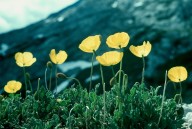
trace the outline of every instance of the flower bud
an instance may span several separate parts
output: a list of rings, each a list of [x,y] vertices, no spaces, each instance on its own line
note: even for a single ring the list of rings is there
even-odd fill
[[[60,99],[56,99],[56,100],[59,104],[62,100]]]
[[[112,86],[116,84],[117,82],[116,81],[116,77],[112,77],[110,80],[110,85]]]
[[[57,78],[66,79],[67,77],[65,74],[61,73],[57,73],[56,77],[57,75]]]
[[[26,79],[29,80],[30,80],[31,77],[29,73],[24,74],[26,75]]]
[[[47,67],[50,69],[52,69],[52,65],[51,61],[48,61],[47,63]]]

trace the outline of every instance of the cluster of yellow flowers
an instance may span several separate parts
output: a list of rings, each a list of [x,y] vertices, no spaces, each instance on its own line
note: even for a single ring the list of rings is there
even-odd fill
[[[19,67],[23,67],[23,68],[31,66],[32,64],[36,62],[36,58],[34,58],[32,53],[30,52],[22,52],[24,53],[19,52],[15,54],[15,57],[16,63]],[[66,52],[61,50],[58,54],[56,54],[55,49],[52,49],[49,55],[51,60],[54,64],[60,64],[64,63],[68,56]],[[6,91],[8,93],[15,93],[20,90],[22,86],[21,82],[13,80],[11,81],[9,81],[4,87],[4,91]]]
[[[108,47],[117,49],[118,50],[109,51],[104,53],[100,56],[96,56],[96,59],[101,65],[106,66],[112,66],[117,64],[122,61],[123,56],[123,52],[121,52],[121,49],[127,47],[128,44],[130,39],[129,35],[125,32],[120,32],[109,36],[106,41],[106,43]],[[101,43],[101,37],[100,35],[96,35],[94,36],[90,36],[83,40],[79,46],[80,49],[85,52],[90,53],[97,55],[96,52],[98,49]],[[24,52],[24,53],[19,52],[15,54],[15,57],[16,63],[19,67],[23,67],[23,68],[31,66],[32,64],[36,62],[36,58],[34,58],[32,53],[28,52]],[[168,76],[171,81],[175,82],[179,82],[183,81],[187,79],[187,71],[185,67],[181,66],[171,68],[168,72]],[[140,58],[142,58],[146,57],[150,53],[152,46],[149,41],[145,42],[145,40],[142,45],[138,46],[133,46],[132,44],[129,48],[129,49],[134,55]],[[65,62],[68,56],[66,52],[62,50],[61,49],[57,55],[55,49],[52,49],[49,55],[52,62],[57,65],[57,64],[61,64]],[[14,81],[9,81],[6,86],[5,84],[4,90],[8,93],[14,93],[21,89],[21,83],[17,81],[13,80]],[[143,70],[143,75],[144,73],[144,68]]]
[[[120,49],[126,47],[128,47],[127,46],[129,42],[130,38],[128,34],[124,32],[119,32],[121,33],[116,33],[112,35],[111,35],[107,38],[106,43],[110,48]],[[115,51],[109,51],[100,56],[97,56],[96,58],[100,64],[101,64],[104,66],[109,66],[118,64],[122,59],[123,57],[123,52]],[[100,35],[96,35],[94,36],[90,36],[83,40],[79,47],[82,51],[90,53],[94,53],[99,47],[101,43]],[[143,42],[143,45],[139,46],[135,46],[131,45],[129,49],[135,56],[140,57],[145,57],[150,53],[151,49],[152,46],[151,46],[150,42]]]
[[[110,48],[120,49],[125,47],[128,45],[130,38],[128,34],[124,32],[120,32],[122,33],[116,33],[112,35],[111,35],[107,38],[106,43]],[[100,64],[101,64],[104,66],[109,66],[118,64],[122,59],[123,57],[123,52],[113,51],[108,51],[110,52],[105,52],[103,55],[99,56],[96,57],[96,58]],[[85,52],[92,53],[96,51],[99,47],[101,43],[100,35],[95,35],[97,36],[90,36],[84,40],[82,42],[79,46],[80,49]],[[176,82],[180,82],[186,80],[188,75],[187,76],[187,71],[185,67],[181,66],[177,66],[172,68],[168,71],[168,76],[171,81]],[[138,46],[131,45],[129,48],[130,51],[136,56],[140,58],[148,56],[149,52],[150,53],[152,46],[149,41],[145,42],[145,40],[142,45]]]

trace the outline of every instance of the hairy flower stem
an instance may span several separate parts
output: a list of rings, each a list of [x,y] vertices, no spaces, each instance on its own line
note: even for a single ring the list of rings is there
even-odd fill
[[[115,76],[114,68],[115,67],[111,66],[113,76],[115,79],[115,85],[117,83],[116,74]]]
[[[23,67],[24,78],[25,86],[25,93],[27,96],[27,87],[26,74],[25,67]]]
[[[38,101],[39,99],[39,94],[40,82],[40,78],[38,78],[37,90],[36,91],[34,94],[34,98],[36,96],[38,96]]]
[[[45,86],[48,91],[47,80],[47,68],[46,66],[45,73]]]
[[[55,89],[55,93],[57,93],[57,65],[55,65],[55,84],[56,88]]]
[[[105,90],[105,86],[104,79],[102,66],[100,64],[100,69],[102,82],[103,88],[103,96],[104,110],[103,124],[104,122],[103,127],[103,129],[105,129],[105,124],[106,114],[105,116],[106,108],[106,101]]]
[[[119,96],[119,110],[122,111],[122,91],[121,78],[122,65],[123,59],[122,59],[120,63],[120,67],[119,72],[120,70],[119,75],[119,89],[120,87]],[[121,49],[121,45],[119,48]],[[121,124],[122,126],[122,121]]]
[[[89,109],[87,105],[86,107],[86,129],[88,129],[88,109]]]
[[[158,122],[158,126],[159,124],[162,116],[163,108],[164,104],[165,94],[167,83],[167,70],[165,74],[165,79],[163,93],[162,102],[161,106],[160,115]]]
[[[37,88],[38,94],[38,101],[39,99],[39,94],[40,82],[40,78],[38,78],[38,84]]]
[[[142,57],[143,63],[142,76],[141,84],[145,83],[144,82],[145,69],[145,60],[143,55]]]
[[[179,82],[180,90],[180,100],[179,101],[182,106],[182,87],[181,82]]]
[[[91,91],[92,85],[92,79],[93,71],[93,67],[94,55],[94,51],[92,57],[92,62],[90,75],[90,79],[89,92]]]
[[[122,83],[123,89],[122,88],[123,92],[122,90],[123,95],[125,95],[125,93],[127,90],[128,79],[128,75],[127,74],[123,74],[123,85]]]
[[[33,90],[32,85],[30,80],[28,80],[28,81],[30,88],[31,92],[33,92]]]
[[[70,125],[69,129],[73,129],[72,128],[71,115],[71,114],[73,110],[76,106],[75,104],[73,108],[72,107],[69,113],[69,127]]]
[[[112,72],[114,78],[115,76],[114,67],[112,66],[111,67]]]
[[[50,72],[49,85],[49,90],[51,90],[51,86],[52,78],[52,68],[51,67]]]
[[[120,95],[121,97],[121,92],[122,88],[121,83],[121,72],[119,72],[119,85],[120,91]],[[122,71],[122,62],[123,58],[120,63],[120,67],[119,71]],[[121,50],[121,45],[120,48]]]

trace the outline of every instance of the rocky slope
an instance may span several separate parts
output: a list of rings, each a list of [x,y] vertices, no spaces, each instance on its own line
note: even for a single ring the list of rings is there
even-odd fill
[[[192,64],[192,32],[191,28],[192,24],[192,9],[191,11],[192,4],[191,0],[157,0],[106,0],[104,1],[100,0],[96,1],[94,0],[84,1],[82,0],[75,4],[39,22],[33,24],[25,28],[13,31],[0,35],[0,67],[1,65],[0,73],[1,77],[0,78],[1,88],[8,80],[12,79],[23,80],[22,70],[17,67],[14,60],[14,54],[19,51],[31,51],[37,59],[37,61],[31,68],[27,68],[27,71],[31,73],[31,77],[34,84],[37,84],[37,78],[41,78],[43,81],[46,63],[49,59],[49,53],[52,48],[66,50],[69,56],[66,63],[58,67],[60,71],[64,71],[68,75],[75,76],[83,82],[88,78],[90,70],[90,65],[91,55],[81,52],[78,48],[78,44],[85,38],[90,35],[101,34],[103,41],[98,53],[101,54],[108,49],[105,44],[105,40],[107,36],[114,33],[123,31],[128,32],[131,38],[129,45],[133,44],[135,45],[140,44],[145,40],[149,40],[153,45],[152,51],[147,59],[146,82],[157,86],[163,83],[164,72],[171,67],[177,65],[182,65],[188,68],[189,75],[191,75]],[[129,75],[130,84],[136,81],[140,81],[142,65],[142,61],[131,54],[128,48],[124,49],[125,53],[123,64],[124,69]],[[94,74],[95,80],[94,84],[101,82],[98,80],[99,76],[98,63],[95,63],[95,69]],[[191,90],[190,86],[192,82],[190,77],[184,84],[184,88]],[[110,78],[110,68],[105,68],[106,83]],[[185,92],[185,98],[191,97],[190,92]],[[185,99],[186,102],[191,102],[192,100],[188,99]],[[89,84],[85,83],[85,87]],[[170,89],[173,89],[171,84]]]

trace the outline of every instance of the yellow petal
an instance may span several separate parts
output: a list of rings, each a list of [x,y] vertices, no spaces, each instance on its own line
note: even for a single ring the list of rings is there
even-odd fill
[[[7,84],[10,89],[14,89],[16,81],[14,80],[10,81],[7,83]]]
[[[32,53],[28,52],[24,52],[23,55],[24,64],[28,64],[28,62],[30,62],[33,57]]]
[[[142,45],[136,46],[131,45],[129,49],[133,55],[134,54],[136,56],[141,58],[144,57],[148,56],[148,55],[150,52],[152,47],[149,41],[148,40],[146,44],[145,40]]]
[[[33,58],[33,57],[32,53],[28,52],[24,52],[24,53],[19,52],[15,54],[15,56],[16,64],[21,67],[31,66],[36,60],[36,58]]]
[[[97,35],[93,36],[90,36],[83,40],[79,46],[79,50],[80,49],[85,52],[89,53],[93,53],[93,51],[97,51],[97,50],[99,47],[101,43],[100,36],[101,35]]]
[[[182,66],[175,66],[177,67],[172,67],[168,72],[168,77],[171,81],[176,82],[181,82],[187,79],[188,74],[186,68]]]
[[[110,66],[105,60],[102,56],[97,56],[96,59],[101,65],[106,66]]]
[[[23,54],[21,52],[17,52],[15,55],[15,60],[22,62],[23,62]]]
[[[8,93],[15,93],[19,90],[21,89],[22,84],[21,83],[14,80],[10,81],[6,84],[8,85],[5,85],[4,90]]]
[[[119,32],[121,33],[116,33],[112,35],[110,35],[107,39],[106,44],[107,42],[108,47],[113,48],[120,49],[120,46],[122,48],[127,46],[130,39],[130,38],[128,34],[124,32]]]
[[[6,85],[4,88],[4,91],[8,93],[14,93],[17,92],[11,89]]]
[[[19,62],[16,62],[17,65],[21,67],[24,67],[23,63]]]
[[[20,52],[16,53],[15,56],[16,64],[21,67],[23,67],[23,54]]]
[[[139,48],[132,45],[129,47],[129,49],[131,52],[133,54],[138,57],[142,57],[142,55],[138,49],[139,49]]]
[[[67,54],[65,51],[59,51],[58,55],[57,53],[56,55],[55,49],[52,49],[49,55],[52,62],[56,64],[61,64],[66,60],[68,55]]]
[[[116,65],[117,64],[122,60],[123,56],[123,52],[121,52],[114,54],[113,57],[117,56],[117,58],[112,58],[114,61],[115,62],[111,65]]]
[[[30,66],[34,63],[36,62],[36,58],[32,58],[30,61],[25,64],[25,66]]]
[[[20,82],[16,82],[15,84],[15,88],[17,91],[21,89],[22,84]]]
[[[65,51],[59,51],[59,52],[56,57],[57,63],[57,64],[61,64],[66,60],[68,55],[67,54]]]
[[[143,44],[144,48],[144,52],[143,55],[144,57],[148,56],[149,52],[150,53],[152,46],[148,40],[146,44],[145,40]]]
[[[123,55],[123,52],[111,51],[109,52],[107,52],[100,56],[97,56],[96,58],[101,65],[106,66],[110,66],[118,64],[122,59]]]
[[[56,64],[57,64],[56,55],[55,49],[52,49],[49,55],[52,62]]]

